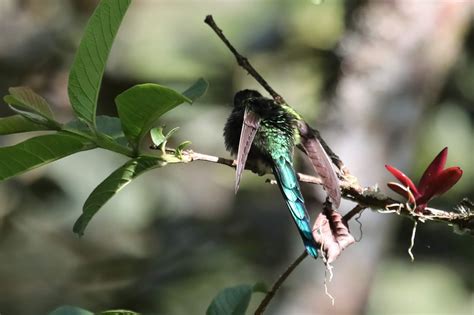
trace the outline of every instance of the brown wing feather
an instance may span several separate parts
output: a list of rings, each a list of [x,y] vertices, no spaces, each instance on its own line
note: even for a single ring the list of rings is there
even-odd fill
[[[337,209],[340,205],[341,195],[338,178],[334,170],[330,159],[322,146],[314,134],[311,128],[304,122],[299,122],[298,127],[301,137],[301,145],[303,146],[304,150],[310,159],[316,172],[320,176],[324,188],[329,196]]]
[[[260,124],[260,119],[253,111],[245,110],[242,128],[239,143],[238,151],[237,156],[236,175],[235,190],[235,194],[238,191],[241,178],[251,146],[255,136]]]

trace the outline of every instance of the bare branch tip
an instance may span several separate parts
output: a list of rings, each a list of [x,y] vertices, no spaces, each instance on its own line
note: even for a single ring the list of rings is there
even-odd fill
[[[209,15],[207,15],[204,21],[205,23],[210,25],[210,24],[214,22],[213,17],[210,13]]]

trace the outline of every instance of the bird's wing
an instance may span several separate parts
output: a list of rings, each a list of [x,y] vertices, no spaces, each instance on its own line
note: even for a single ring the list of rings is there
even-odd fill
[[[236,194],[238,190],[241,178],[251,146],[257,131],[260,125],[260,117],[255,113],[251,111],[246,109],[244,113],[243,125],[242,126],[237,156],[236,174],[235,191]]]
[[[305,152],[310,159],[315,170],[322,180],[322,184],[328,195],[332,200],[336,208],[340,206],[341,194],[339,185],[339,181],[330,159],[319,141],[315,135],[312,129],[306,122],[300,121],[298,127],[301,138],[301,144]]]

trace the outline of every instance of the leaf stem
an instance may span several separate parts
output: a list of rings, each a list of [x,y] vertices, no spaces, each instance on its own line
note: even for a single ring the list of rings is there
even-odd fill
[[[136,157],[139,155],[135,151],[118,143],[106,135],[98,132],[99,133],[96,133],[95,143],[99,146],[105,149],[121,154],[125,155],[129,157]]]
[[[83,132],[79,130],[70,128],[66,128],[61,130],[63,132],[74,134],[85,138],[96,144],[99,147],[111,151],[130,157],[135,157],[137,156],[132,149],[121,145],[106,135],[100,132],[96,132],[92,135],[88,133]]]

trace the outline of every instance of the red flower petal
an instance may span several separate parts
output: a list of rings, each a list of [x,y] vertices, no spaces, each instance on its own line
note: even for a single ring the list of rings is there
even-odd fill
[[[396,177],[403,185],[403,186],[408,187],[415,197],[417,199],[420,195],[417,188],[416,187],[413,183],[410,178],[407,177],[404,173],[393,167],[389,165],[385,165],[386,169]]]
[[[407,188],[404,186],[398,183],[393,182],[389,182],[388,184],[387,182],[387,186],[395,192],[399,194],[409,200],[410,203],[414,203],[415,201],[413,194],[414,193],[409,194]]]
[[[428,186],[430,186],[430,182],[443,171],[446,163],[448,151],[448,147],[445,147],[434,159],[425,171],[419,182],[418,187],[420,194],[422,194],[426,191]]]
[[[449,190],[453,186],[458,182],[461,177],[463,172],[460,167],[451,167],[443,171],[433,179],[429,181],[424,193],[418,200],[417,198],[417,203],[426,203],[433,198],[442,194]]]

